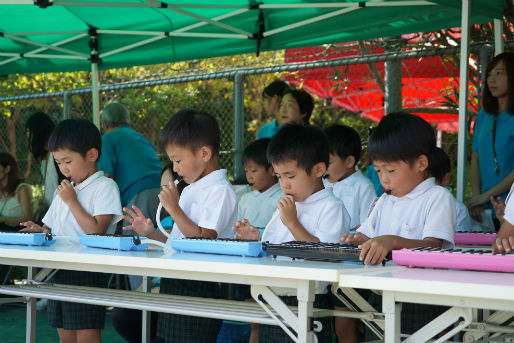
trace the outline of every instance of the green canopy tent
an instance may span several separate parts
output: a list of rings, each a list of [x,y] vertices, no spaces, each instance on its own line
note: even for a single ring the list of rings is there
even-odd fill
[[[97,125],[99,112],[98,83],[98,69],[103,69],[160,63],[264,51],[393,36],[408,33],[463,26],[461,56],[469,56],[468,37],[470,24],[489,22],[501,17],[506,0],[361,0],[322,1],[316,0],[226,0],[219,2],[204,0],[173,1],[141,0],[0,0],[0,74],[92,70],[93,114]],[[465,119],[467,104],[463,103],[459,112],[460,144],[458,169],[463,170],[465,158]],[[462,82],[467,85],[467,58],[462,58],[461,70]],[[464,195],[464,178],[459,174],[457,193]],[[460,99],[466,100],[466,87],[461,90]]]

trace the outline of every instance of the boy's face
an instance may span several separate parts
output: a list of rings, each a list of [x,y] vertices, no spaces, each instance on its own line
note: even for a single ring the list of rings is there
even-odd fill
[[[97,149],[91,148],[84,157],[80,153],[72,151],[68,149],[60,149],[52,152],[54,157],[54,159],[63,175],[72,181],[76,184],[79,184],[97,171],[96,161],[98,157],[98,153]]]
[[[355,169],[355,159],[352,155],[345,158],[341,158],[336,154],[330,153],[329,158],[329,164],[327,169],[326,178],[329,182],[334,183],[342,180],[354,173]]]
[[[280,102],[280,98],[278,95],[270,96],[264,93],[263,98],[263,107],[266,114],[270,116],[274,116],[278,111],[279,106]]]
[[[325,163],[319,163],[314,166],[310,174],[308,175],[305,169],[298,167],[297,162],[293,160],[289,161],[274,163],[273,166],[275,173],[278,178],[281,188],[285,195],[291,195],[296,202],[301,202],[307,199],[311,195],[324,188],[321,179],[326,171]]]
[[[205,147],[201,147],[195,151],[193,151],[189,148],[175,144],[170,144],[165,147],[166,152],[173,164],[173,169],[186,183],[190,184],[196,181],[200,178],[206,175],[206,170],[207,164],[211,157],[209,148]]]
[[[277,118],[277,125],[288,124],[303,124],[305,115],[300,113],[300,108],[297,102],[291,94],[287,94],[282,98],[279,109],[279,114]]]
[[[386,162],[377,160],[373,161],[373,165],[377,172],[381,183],[385,191],[390,191],[391,194],[397,197],[402,197],[409,193],[420,183],[425,179],[425,172],[428,166],[428,161],[424,155],[422,155],[410,165],[408,162],[402,161]]]
[[[256,163],[252,160],[249,160],[244,163],[244,168],[246,175],[247,180],[253,190],[256,190],[260,192],[264,192],[272,186],[277,182],[274,171],[272,167],[266,169],[266,167]]]

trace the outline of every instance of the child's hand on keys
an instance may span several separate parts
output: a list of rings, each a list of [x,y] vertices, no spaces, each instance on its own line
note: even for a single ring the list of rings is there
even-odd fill
[[[391,252],[394,246],[394,236],[389,235],[385,235],[369,239],[357,247],[362,250],[359,258],[364,264],[368,264],[375,265],[381,263],[386,257],[389,252]]]
[[[293,197],[289,195],[284,195],[279,201],[277,205],[280,215],[281,220],[285,226],[289,228],[295,224],[298,220],[296,206],[295,202]]]
[[[57,194],[60,196],[64,203],[65,203],[69,206],[71,202],[75,201],[77,200],[77,196],[73,186],[69,180],[65,179],[64,179],[58,187],[57,190]]]
[[[340,242],[344,242],[349,244],[356,245],[361,244],[369,240],[369,238],[363,234],[359,232],[352,234],[347,234],[342,237],[339,241]]]
[[[236,222],[236,226],[231,229],[239,235],[234,235],[234,239],[243,240],[259,240],[260,238],[260,231],[254,227],[250,225],[249,221],[246,219],[241,220],[243,221],[238,221]]]
[[[128,226],[122,228],[125,230],[133,230],[142,236],[147,236],[155,230],[152,221],[148,218],[145,217],[141,211],[137,206],[133,205],[133,210],[124,207],[123,211],[127,213],[127,215],[122,215],[123,219],[131,223],[132,224]]]
[[[25,227],[18,232],[44,232],[44,229],[39,225],[31,221],[26,221],[28,222],[24,222],[20,223],[20,225]]]
[[[497,253],[498,252],[504,252],[509,253],[513,251],[514,251],[514,236],[510,236],[508,237],[497,237],[491,248],[493,252]]]

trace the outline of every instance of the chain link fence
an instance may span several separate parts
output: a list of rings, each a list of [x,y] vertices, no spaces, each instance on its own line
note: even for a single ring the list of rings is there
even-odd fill
[[[321,88],[328,93],[315,97],[315,107],[311,123],[323,128],[333,124],[344,124],[355,128],[361,136],[364,146],[368,139],[368,127],[376,125],[369,114],[366,119],[358,106],[367,106],[364,100],[376,97],[383,103],[383,86],[377,73],[384,61],[398,60],[412,66],[408,70],[411,75],[428,75],[428,70],[417,70],[431,66],[419,62],[430,56],[440,56],[444,66],[458,64],[458,48],[451,48],[361,56],[345,56],[332,59],[328,57],[312,62],[277,64],[276,54],[271,65],[266,65],[212,72],[212,68],[188,75],[180,75],[180,70],[174,69],[165,76],[161,74],[152,80],[139,80],[130,82],[114,83],[108,72],[101,72],[100,108],[113,100],[122,103],[131,111],[131,126],[146,137],[155,145],[164,164],[169,160],[157,145],[160,131],[170,117],[180,109],[189,108],[200,109],[215,116],[219,123],[222,135],[220,166],[229,170],[229,175],[234,176],[235,129],[234,122],[234,76],[236,72],[244,74],[243,106],[244,110],[244,146],[255,139],[258,128],[273,118],[267,118],[262,109],[261,91],[266,85],[276,79],[288,79],[291,84],[306,88],[307,80],[337,80],[328,88]],[[36,111],[45,111],[56,123],[62,119],[79,117],[92,119],[91,91],[87,87],[51,93],[36,93],[39,89],[27,90],[26,94],[0,98],[0,134],[0,149],[10,152],[16,156],[26,181],[32,184],[41,184],[40,163],[30,158],[25,123],[29,116]],[[402,99],[405,104],[438,95],[439,89],[429,94],[421,81],[412,80],[412,84],[404,85],[404,89],[413,89],[414,93]],[[442,132],[438,134],[439,143],[450,156],[455,167],[457,152],[457,132]],[[475,53],[472,57],[471,79],[480,80],[480,59],[477,52],[481,46],[475,46],[471,51]],[[351,102],[348,94],[359,82],[364,86],[365,82],[375,92],[367,94],[367,88],[361,88],[360,100]],[[478,98],[480,84],[476,83],[470,94],[471,105],[470,118],[474,116],[479,102]],[[456,113],[455,83],[450,82],[447,90],[448,100],[455,100],[454,109]],[[360,162],[361,169],[365,170],[367,166],[365,150]],[[383,105],[376,108],[367,109],[368,114],[374,111],[383,112]],[[350,74],[350,67],[358,71]],[[451,104],[440,104],[450,108]],[[419,98],[413,96],[418,91]],[[220,68],[214,60],[213,65]],[[277,60],[284,60],[282,55]]]

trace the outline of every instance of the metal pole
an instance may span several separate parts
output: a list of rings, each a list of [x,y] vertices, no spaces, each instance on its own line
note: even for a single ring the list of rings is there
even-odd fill
[[[458,121],[459,125],[458,138],[457,176],[457,189],[456,194],[457,200],[463,202],[465,197],[465,189],[467,146],[467,121],[468,89],[468,76],[469,42],[471,6],[471,0],[462,0],[461,29],[460,70],[459,111],[459,116]]]
[[[68,119],[70,118],[71,110],[71,94],[69,91],[65,91],[63,95],[63,107],[62,120]]]
[[[398,111],[402,110],[402,69],[401,60],[392,60],[385,62],[385,95],[384,108],[385,114],[387,114]],[[386,45],[386,52],[395,52],[394,49],[388,48]],[[397,39],[390,39],[390,43]]]
[[[233,94],[234,112],[233,111],[234,119],[234,169],[234,180],[239,180],[243,178],[244,174],[242,163],[242,154],[244,147],[244,73],[236,73],[234,77],[234,90]]]
[[[100,123],[99,102],[99,86],[98,67],[98,63],[92,63],[92,106],[93,122],[100,130]]]
[[[500,19],[494,19],[493,22],[494,29],[495,49],[495,55],[497,55],[503,52],[504,50],[503,33],[503,29],[502,20]]]

